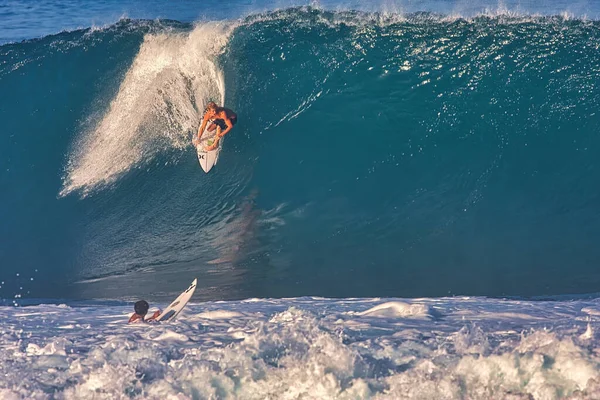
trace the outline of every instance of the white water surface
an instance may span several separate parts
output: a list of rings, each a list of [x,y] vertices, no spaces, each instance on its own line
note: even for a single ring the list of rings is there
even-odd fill
[[[20,307],[0,307],[0,398],[5,399],[563,399],[600,399],[600,360],[597,335],[600,300],[525,301],[478,298],[406,299],[342,299],[296,298],[292,299],[252,299],[241,301],[190,304],[176,322],[167,324],[126,324],[133,305],[85,303]]]

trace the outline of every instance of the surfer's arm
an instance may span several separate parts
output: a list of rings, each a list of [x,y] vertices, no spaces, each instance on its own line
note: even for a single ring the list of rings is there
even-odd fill
[[[233,125],[231,121],[228,117],[224,117],[221,119],[223,119],[227,127],[224,131],[220,132],[220,128],[218,126],[217,129],[217,134],[216,134],[214,143],[210,146],[206,148],[207,151],[211,151],[217,148],[218,145],[221,138],[230,131],[233,127]]]
[[[159,311],[155,311],[153,315],[145,321],[154,321],[160,316],[161,312],[161,310],[157,310]]]
[[[221,138],[229,132],[233,127],[233,125],[230,119],[228,118],[224,118],[225,123],[227,126],[227,128],[219,134],[217,134],[217,138],[219,139]]]
[[[130,317],[128,323],[132,323],[138,321],[138,320],[142,320],[143,322],[143,317],[135,313]]]
[[[208,119],[209,121],[208,114],[205,114],[203,118],[203,120],[197,133],[198,141],[200,140],[206,126]]]

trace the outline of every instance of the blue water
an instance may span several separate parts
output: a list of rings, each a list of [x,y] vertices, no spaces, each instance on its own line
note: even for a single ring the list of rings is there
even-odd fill
[[[214,4],[104,1],[96,2],[4,3],[0,5],[0,195],[0,298],[169,298],[198,276],[197,297],[210,300],[315,295],[329,297],[483,295],[539,296],[598,292],[600,247],[599,135],[600,25],[595,3],[475,2],[469,4],[438,1],[372,4],[324,2],[298,8],[302,3],[231,2],[222,7]],[[240,122],[226,139],[218,166],[206,176],[200,169],[190,140],[206,101],[223,101],[238,113]]]

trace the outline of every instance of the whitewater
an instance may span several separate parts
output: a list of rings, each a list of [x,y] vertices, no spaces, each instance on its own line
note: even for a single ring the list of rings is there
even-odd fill
[[[596,300],[550,301],[517,301],[476,298],[402,299],[354,299],[334,300],[304,297],[293,299],[251,299],[234,302],[208,302],[190,305],[176,323],[163,325],[125,324],[132,307],[120,304],[46,305],[2,309],[2,334],[0,345],[5,356],[0,368],[3,376],[0,393],[3,399],[230,399],[560,399],[595,399],[600,394],[597,328],[600,303]]]
[[[20,1],[0,4],[0,383],[1,399],[600,399],[599,319],[600,161],[600,10],[594,2],[473,1],[335,2],[229,2],[222,5],[103,0],[92,3],[58,0],[41,5]],[[219,164],[207,175],[200,170],[191,141],[208,100],[233,108],[240,121],[226,138]],[[180,318],[171,324],[126,324],[136,300],[145,299],[162,310],[196,277],[199,287]]]

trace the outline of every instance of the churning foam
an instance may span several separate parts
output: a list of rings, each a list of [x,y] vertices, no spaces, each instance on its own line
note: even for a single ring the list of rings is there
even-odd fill
[[[116,95],[105,114],[95,127],[83,133],[70,154],[61,192],[61,197],[79,189],[84,196],[94,189],[110,184],[133,167],[150,160],[159,152],[172,148],[182,148],[189,144],[188,132],[196,130],[200,120],[199,114],[209,100],[224,102],[225,92],[223,74],[215,62],[215,58],[222,52],[233,27],[230,23],[213,23],[199,24],[190,32],[182,33],[168,32],[147,34]]]
[[[81,307],[43,305],[24,308],[2,307],[3,332],[0,336],[0,348],[7,355],[0,360],[4,375],[0,383],[0,398],[71,399],[93,398],[170,399],[371,399],[376,400],[423,399],[521,400],[600,399],[600,357],[597,351],[598,340],[590,327],[598,325],[597,317],[586,310],[599,311],[600,301],[529,302],[474,298],[419,299],[337,299],[295,298],[189,304],[178,320],[168,324],[126,324],[133,307],[92,305]],[[577,336],[588,327],[590,334],[584,341]],[[512,314],[532,317],[513,319]],[[431,318],[414,318],[426,314]]]

